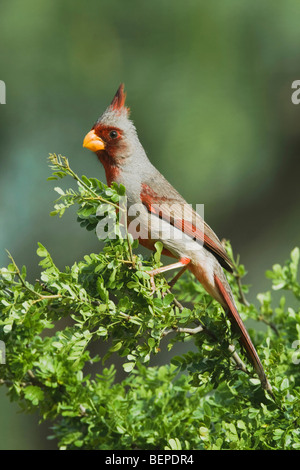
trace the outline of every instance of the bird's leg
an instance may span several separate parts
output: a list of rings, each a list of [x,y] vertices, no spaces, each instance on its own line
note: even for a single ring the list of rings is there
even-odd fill
[[[183,267],[171,281],[172,282],[169,282],[170,289],[172,289],[175,284],[180,277],[181,277],[188,267],[187,264],[183,266]]]
[[[152,288],[152,294],[155,292],[156,288],[154,280],[154,276],[161,273],[166,272],[170,270],[175,269],[182,267],[184,268],[176,275],[172,282],[172,286],[174,284],[180,276],[185,270],[190,260],[189,258],[182,258],[176,263],[174,263],[169,265],[154,269],[150,271],[146,271],[146,273],[150,275],[150,280]]]

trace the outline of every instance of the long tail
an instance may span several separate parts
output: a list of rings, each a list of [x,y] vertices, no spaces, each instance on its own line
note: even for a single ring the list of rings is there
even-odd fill
[[[222,282],[217,275],[214,275],[215,282],[218,289],[228,309],[229,318],[233,325],[236,325],[240,333],[241,337],[241,342],[249,356],[261,382],[263,388],[268,391],[273,395],[271,386],[267,378],[263,367],[256,350],[247,331],[237,310],[231,297],[226,288]]]

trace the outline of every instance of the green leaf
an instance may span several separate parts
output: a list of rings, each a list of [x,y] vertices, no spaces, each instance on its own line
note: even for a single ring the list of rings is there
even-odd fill
[[[298,247],[296,247],[292,250],[291,254],[291,258],[294,264],[297,265],[298,265],[300,256],[300,251]]]
[[[163,298],[163,305],[166,306],[170,305],[173,301],[175,296],[172,294],[166,294]]]
[[[288,378],[284,378],[281,384],[280,389],[281,390],[283,391],[289,388],[289,382]]]
[[[156,249],[156,251],[154,255],[154,259],[157,264],[160,262],[161,255],[163,248],[163,244],[159,241],[154,244],[154,245]]]
[[[123,343],[124,342],[120,341],[118,342],[112,346],[111,345],[110,350],[111,352],[115,352],[117,351],[122,347]]]
[[[165,449],[168,450],[182,450],[182,447],[180,442],[178,438],[172,438],[168,440],[168,442],[169,446],[166,446]]]
[[[124,363],[123,366],[125,372],[131,372],[133,369],[135,365],[135,362],[126,362],[128,363]]]
[[[37,255],[41,257],[46,257],[48,255],[48,251],[46,249],[42,244],[38,242],[39,249],[38,247],[37,251]]]
[[[33,405],[38,405],[38,403],[44,399],[44,393],[39,386],[29,385],[24,390],[24,394],[25,398],[31,401]]]
[[[65,195],[65,192],[59,187],[55,187],[54,189],[57,193],[61,195]]]

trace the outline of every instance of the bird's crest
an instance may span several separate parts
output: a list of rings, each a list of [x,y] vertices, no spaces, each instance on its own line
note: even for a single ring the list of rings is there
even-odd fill
[[[129,108],[127,107],[125,107],[126,93],[124,91],[124,85],[125,84],[121,83],[110,105],[110,108],[115,111],[121,111],[126,110],[124,111],[129,112]]]

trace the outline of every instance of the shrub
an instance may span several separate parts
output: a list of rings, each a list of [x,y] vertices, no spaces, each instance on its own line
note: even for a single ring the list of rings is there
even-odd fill
[[[156,252],[145,261],[139,252],[138,245],[118,222],[117,208],[120,196],[124,196],[125,188],[115,184],[110,188],[93,178],[79,177],[71,170],[67,159],[51,154],[52,180],[72,176],[77,182],[77,190],[55,188],[59,195],[52,214],[61,216],[68,207],[78,205],[78,223],[88,230],[95,230],[105,214],[115,223],[109,225],[102,251],[86,255],[72,266],[60,271],[46,248],[39,242],[37,252],[40,257],[41,275],[34,285],[27,281],[25,267],[20,269],[10,253],[9,267],[0,269],[0,339],[5,346],[6,358],[0,366],[0,383],[7,387],[10,399],[17,402],[24,412],[38,411],[41,419],[52,423],[50,438],[56,438],[61,449],[300,449],[299,422],[300,416],[298,351],[300,342],[300,287],[296,277],[300,250],[295,248],[285,266],[276,265],[266,273],[272,288],[267,292],[258,294],[259,308],[244,299],[249,289],[240,282],[245,274],[244,266],[235,260],[235,272],[229,279],[243,320],[252,319],[250,332],[274,390],[274,397],[263,391],[257,377],[237,344],[233,352],[232,344],[237,343],[222,309],[203,289],[188,271],[171,290],[164,276],[155,276],[156,291],[153,296],[148,269],[161,266],[161,243],[156,243]],[[153,356],[166,347],[170,350],[181,342],[187,343],[184,353],[174,355],[170,363],[159,366],[148,365]],[[120,356],[125,376],[124,380],[116,380],[117,366],[105,367],[105,362],[111,355],[111,361]],[[226,242],[227,253],[234,259],[230,243]],[[273,299],[275,292],[283,294]],[[248,366],[238,366],[241,360]]]

